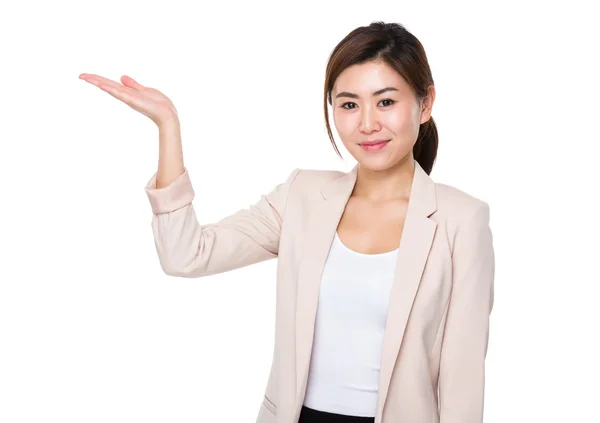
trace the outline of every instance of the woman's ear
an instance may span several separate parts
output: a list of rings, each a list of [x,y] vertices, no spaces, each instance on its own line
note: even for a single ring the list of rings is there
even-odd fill
[[[434,85],[429,85],[428,92],[427,96],[423,99],[421,107],[421,119],[420,124],[427,122],[430,118],[432,113],[432,109],[436,94]]]

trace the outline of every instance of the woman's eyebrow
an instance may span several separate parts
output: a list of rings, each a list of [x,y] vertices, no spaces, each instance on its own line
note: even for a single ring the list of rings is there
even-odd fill
[[[386,87],[384,88],[373,92],[372,96],[377,96],[382,94],[388,91],[398,91],[398,89],[393,87]],[[341,92],[337,94],[335,98],[344,97],[354,98],[356,99],[361,98],[356,94],[348,92]]]

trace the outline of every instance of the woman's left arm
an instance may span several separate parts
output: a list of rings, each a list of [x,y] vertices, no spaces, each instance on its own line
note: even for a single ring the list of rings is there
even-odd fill
[[[439,383],[440,415],[440,423],[483,423],[485,377],[485,360],[488,348],[489,332],[489,321],[494,301],[494,283],[495,263],[492,233],[489,224],[490,211],[488,203],[482,202],[473,215],[466,219],[457,230],[452,256],[453,264],[453,283],[441,348]]]

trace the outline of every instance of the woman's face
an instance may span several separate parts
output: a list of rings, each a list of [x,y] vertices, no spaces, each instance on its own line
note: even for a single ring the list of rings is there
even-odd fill
[[[426,122],[430,117],[435,91],[433,86],[430,87],[430,97],[421,106],[411,88],[393,68],[384,62],[370,62],[354,65],[345,69],[336,80],[332,92],[333,119],[338,133],[345,147],[360,165],[371,170],[384,170],[393,167],[408,157],[412,159],[412,150],[417,138],[420,124]],[[363,144],[369,141],[386,141],[382,144],[370,146]]]

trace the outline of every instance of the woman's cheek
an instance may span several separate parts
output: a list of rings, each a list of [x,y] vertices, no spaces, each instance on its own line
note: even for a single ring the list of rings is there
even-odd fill
[[[337,113],[335,117],[335,124],[339,133],[343,138],[353,133],[354,129],[356,126],[355,122],[356,118],[350,115],[342,113]]]

